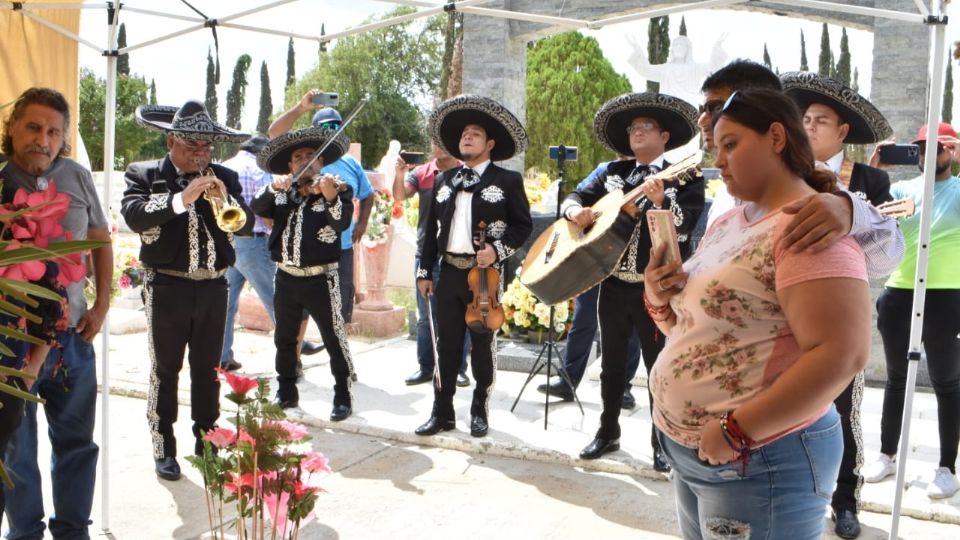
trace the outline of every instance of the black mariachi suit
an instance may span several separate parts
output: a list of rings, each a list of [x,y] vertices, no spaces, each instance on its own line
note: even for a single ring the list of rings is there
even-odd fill
[[[471,238],[476,238],[480,221],[487,224],[488,241],[495,249],[497,260],[494,266],[499,272],[504,260],[513,254],[525,241],[532,230],[532,221],[521,175],[490,163],[472,189],[471,218]],[[456,388],[456,379],[463,355],[463,337],[466,330],[465,314],[467,305],[472,299],[466,278],[469,271],[442,263],[436,289],[438,354],[442,389],[435,392],[433,415],[441,420],[454,420],[453,398]],[[434,187],[432,203],[425,218],[426,224],[422,253],[417,272],[417,279],[432,279],[432,269],[436,261],[446,252],[459,189],[453,182],[463,167],[458,167],[437,175]],[[495,365],[495,333],[478,333],[471,331],[471,366],[476,383],[470,415],[488,419],[488,399],[493,386]]]
[[[835,405],[841,417],[841,424],[844,441],[844,448],[836,486],[831,503],[834,510],[847,510],[858,512],[861,505],[860,496],[863,480],[861,476],[855,472],[863,465],[863,438],[860,418],[862,399],[864,388],[864,374],[860,371],[835,400]],[[887,172],[861,163],[855,162],[849,180],[848,191],[876,206],[893,199],[890,193],[890,180]]]
[[[268,184],[255,195],[251,205],[257,215],[274,220],[269,243],[272,260],[278,263],[274,301],[276,324],[274,340],[277,351],[275,365],[278,375],[278,399],[285,401],[297,401],[299,396],[296,385],[297,337],[304,309],[314,318],[331,358],[331,370],[334,377],[334,405],[352,406],[350,386],[353,369],[341,307],[339,276],[338,271],[330,271],[310,276],[297,276],[282,270],[283,265],[300,269],[339,262],[341,253],[341,234],[350,224],[353,214],[353,192],[348,186],[331,204],[320,194],[295,201],[290,191],[275,193]]]
[[[598,305],[602,349],[601,364],[601,394],[603,405],[600,428],[596,437],[612,440],[620,437],[619,417],[625,386],[627,351],[630,334],[638,332],[643,360],[648,374],[664,344],[663,335],[658,338],[656,325],[645,311],[643,299],[644,282],[631,283],[617,278],[615,274],[601,282]],[[704,206],[704,185],[701,180],[683,185],[676,181],[664,181],[665,198],[662,208],[673,213],[682,257],[686,259],[690,253],[690,235]],[[641,184],[650,171],[641,169],[634,173],[636,160],[611,161],[606,172],[589,185],[570,194],[564,202],[564,215],[570,206],[591,206],[611,191],[622,188],[626,192]],[[655,206],[643,195],[637,202],[640,210],[640,219],[630,243],[620,262],[619,272],[642,274],[648,262],[651,243],[645,212]],[[650,440],[654,450],[660,449],[653,435]],[[664,162],[664,169],[670,164]]]
[[[230,234],[218,229],[209,201],[201,197],[180,214],[175,213],[172,204],[173,196],[184,189],[175,167],[168,156],[160,160],[136,163],[128,166],[121,212],[128,226],[141,237],[140,259],[147,269],[142,292],[148,323],[148,338],[152,364],[147,409],[155,459],[177,456],[176,443],[172,426],[177,417],[177,380],[182,366],[185,347],[189,346],[193,432],[198,438],[201,431],[211,429],[219,415],[219,383],[214,369],[218,366],[226,317],[227,287],[224,276],[197,280],[160,273],[156,270],[169,270],[186,273],[218,273],[234,263],[235,257]],[[225,185],[232,203],[241,206],[247,215],[246,226],[235,234],[249,234],[253,226],[253,215],[243,202],[242,191],[236,172],[218,165],[211,165],[215,174]]]

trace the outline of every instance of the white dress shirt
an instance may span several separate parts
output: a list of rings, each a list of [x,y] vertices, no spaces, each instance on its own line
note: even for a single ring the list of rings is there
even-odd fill
[[[472,254],[476,253],[473,243],[472,226],[472,201],[473,193],[465,190],[458,192],[455,201],[455,208],[453,217],[451,221],[446,252],[454,254]],[[475,167],[471,167],[479,179],[492,161],[486,160]]]

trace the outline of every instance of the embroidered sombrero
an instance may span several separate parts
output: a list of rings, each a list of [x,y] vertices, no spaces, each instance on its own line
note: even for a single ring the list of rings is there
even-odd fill
[[[473,95],[461,95],[449,99],[439,104],[432,113],[429,120],[431,135],[450,155],[458,159],[462,159],[459,149],[459,143],[464,127],[470,124],[477,124],[484,128],[489,138],[496,141],[491,153],[491,160],[500,161],[508,159],[527,148],[528,139],[524,127],[514,115],[499,103],[489,98]]]
[[[610,99],[596,113],[594,121],[594,132],[600,143],[620,155],[633,156],[627,128],[636,117],[648,117],[656,120],[662,128],[670,133],[670,137],[665,146],[667,151],[684,145],[691,140],[696,133],[697,110],[694,106],[678,98],[664,94],[650,92],[626,94]]]
[[[852,144],[866,144],[878,142],[887,139],[893,132],[892,128],[877,108],[865,98],[837,80],[811,72],[789,72],[781,75],[784,92],[795,101],[802,114],[813,103],[820,103],[832,109],[851,127],[843,143]]]
[[[312,127],[296,131],[289,132],[270,141],[258,154],[257,161],[259,167],[274,174],[290,174],[289,162],[291,154],[298,148],[309,148],[315,150],[324,145],[337,131],[319,127]],[[342,132],[325,150],[321,156],[325,165],[331,164],[338,160],[349,149],[350,141]]]
[[[142,105],[137,108],[135,114],[137,123],[150,130],[173,134],[184,138],[217,142],[230,142],[239,143],[248,139],[250,135],[217,123],[210,116],[204,104],[200,101],[190,100],[181,107],[158,105]]]

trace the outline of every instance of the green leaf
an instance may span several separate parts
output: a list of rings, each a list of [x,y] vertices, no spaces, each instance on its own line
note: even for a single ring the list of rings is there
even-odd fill
[[[56,301],[60,300],[60,294],[45,287],[31,283],[16,280],[7,278],[0,278],[0,291],[9,294],[17,296],[18,300],[25,301],[29,300],[29,295],[45,298]],[[36,307],[37,303],[34,301],[31,307]]]
[[[36,375],[27,373],[27,372],[6,366],[0,365],[0,375],[10,376],[14,376],[19,377],[25,379],[36,379]]]
[[[109,244],[109,241],[95,240],[76,240],[60,242],[50,243],[47,248],[41,248],[34,246],[24,246],[14,249],[0,252],[0,266],[5,266],[21,262],[40,260],[46,260],[69,254],[90,250]]]
[[[39,345],[44,345],[46,342],[40,339],[20,331],[1,325],[0,326],[0,336],[3,336]]]
[[[13,315],[23,317],[32,322],[38,324],[42,322],[42,318],[36,315],[37,314],[32,313],[21,307],[0,298],[0,310]]]
[[[7,383],[4,382],[0,384],[0,391],[25,400],[37,403],[44,403],[46,401],[28,392],[26,392]]]

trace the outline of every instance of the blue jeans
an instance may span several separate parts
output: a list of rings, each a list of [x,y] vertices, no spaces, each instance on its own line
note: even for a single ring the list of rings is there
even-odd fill
[[[677,508],[681,532],[684,539],[719,538],[735,539],[760,538],[787,538],[799,540],[819,540],[822,536],[825,507],[830,501],[841,462],[843,440],[839,416],[832,404],[830,410],[810,426],[752,452],[745,476],[741,474],[741,464],[735,462],[717,466],[708,465],[698,459],[698,451],[678,444],[658,430],[661,446],[666,458],[673,466]]]
[[[575,298],[575,309],[564,353],[563,366],[575,387],[578,386],[584,375],[592,345],[595,340],[598,329],[598,307],[599,285],[582,293]],[[635,375],[639,365],[640,355],[640,347],[638,335],[634,331],[631,335],[628,345],[625,390],[632,388],[631,381]]]
[[[236,259],[234,265],[227,270],[227,277],[229,289],[228,296],[227,315],[222,350],[220,360],[221,364],[233,359],[232,345],[234,340],[234,331],[235,319],[239,305],[239,298],[245,283],[249,280],[266,309],[271,321],[275,323],[274,301],[274,280],[276,272],[276,263],[271,260],[267,237],[244,237],[234,236],[234,244]]]
[[[50,534],[57,539],[89,539],[88,528],[94,490],[99,449],[93,441],[97,393],[96,360],[93,346],[71,330],[57,334],[61,348],[51,350],[32,389],[33,393],[45,399],[44,405],[52,451],[50,463],[54,510],[49,519]],[[42,539],[44,532],[44,515],[42,489],[37,452],[37,403],[26,402],[25,415],[7,450],[5,464],[15,486],[13,490],[5,490],[9,528],[7,539]]]
[[[427,316],[427,308],[426,299],[415,290],[418,312],[418,317],[416,330],[417,334],[417,356],[421,371],[432,372],[434,368],[434,350],[430,338],[430,331]],[[467,368],[467,361],[471,348],[470,332],[466,331],[464,338],[463,357],[459,372],[465,375]],[[437,326],[437,309],[435,295],[430,298],[435,330]],[[433,269],[433,286],[436,291],[440,270],[439,259]],[[415,274],[419,264],[420,258],[415,258]]]

